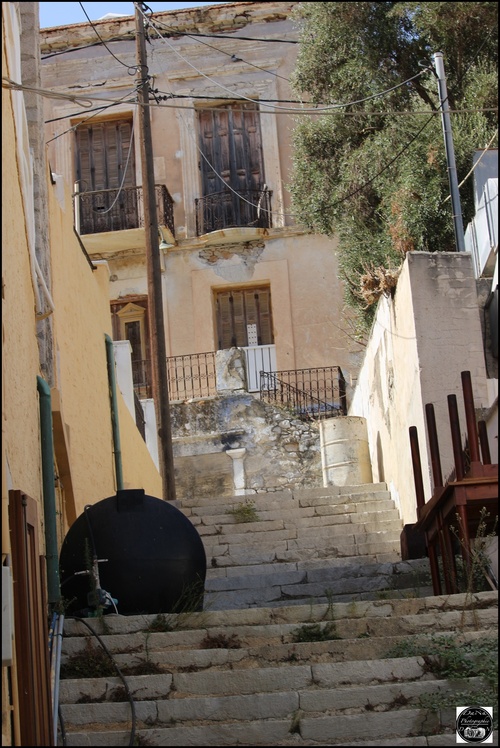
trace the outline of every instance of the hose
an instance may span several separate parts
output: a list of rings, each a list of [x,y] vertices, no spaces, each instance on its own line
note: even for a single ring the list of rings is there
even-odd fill
[[[131,707],[132,723],[131,731],[128,745],[132,747],[135,743],[136,723],[136,717],[135,704],[127,682],[123,674],[114,660],[109,650],[101,638],[88,623],[86,620],[80,617],[74,616],[74,620],[77,620],[84,624],[96,638],[103,649],[110,659],[115,669],[123,683],[126,694]]]

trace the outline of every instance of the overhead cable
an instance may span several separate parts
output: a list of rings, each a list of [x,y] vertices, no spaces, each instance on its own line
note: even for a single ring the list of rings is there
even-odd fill
[[[420,77],[432,68],[426,67],[414,76],[382,92],[354,101],[343,103],[321,106],[314,105],[314,111],[329,111],[359,104],[380,97],[384,96]],[[230,89],[204,73],[200,70],[183,55],[156,29],[160,38],[163,40],[172,51],[201,76],[208,80],[220,88],[227,91],[233,95],[236,100],[246,100],[253,103],[254,100],[240,94],[236,94]],[[273,106],[273,109],[277,110],[294,112],[299,110],[283,107]],[[151,24],[155,28],[156,22],[152,22],[139,7],[139,11]]]

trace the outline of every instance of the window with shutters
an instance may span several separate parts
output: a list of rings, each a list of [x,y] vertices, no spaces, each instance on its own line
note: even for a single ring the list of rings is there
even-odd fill
[[[273,337],[270,290],[267,286],[256,288],[244,288],[220,291],[215,292],[215,300],[217,323],[218,349],[226,349],[232,347],[240,347],[270,345],[274,343]]]
[[[198,114],[200,137],[200,166],[203,198],[196,201],[197,213],[197,233],[201,234],[223,228],[247,226],[271,227],[270,194],[265,182],[259,109],[256,102],[240,102],[207,110],[200,110]]]
[[[84,234],[137,228],[139,224],[132,119],[127,119],[79,125],[75,130],[76,144],[76,174],[80,195],[80,233]]]

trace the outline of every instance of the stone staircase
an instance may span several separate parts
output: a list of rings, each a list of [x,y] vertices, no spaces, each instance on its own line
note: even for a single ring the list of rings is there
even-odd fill
[[[497,639],[497,592],[433,597],[429,588],[427,560],[401,562],[399,550],[400,522],[384,485],[290,491],[254,496],[182,501],[182,510],[195,524],[205,544],[208,565],[204,611],[174,614],[133,616],[106,615],[103,619],[66,620],[62,664],[67,668],[80,662],[79,675],[90,675],[102,660],[110,666],[102,644],[124,677],[99,671],[100,677],[68,677],[60,680],[60,707],[67,745],[255,746],[282,745],[455,745],[455,705],[474,698],[487,686],[474,654],[491,658],[491,647]],[[257,514],[253,522],[238,522],[238,509]]]
[[[182,500],[182,510],[196,527],[204,543],[207,556],[207,571],[205,607],[215,610],[262,606],[271,607],[308,602],[344,601],[370,599],[377,593],[394,595],[399,591],[415,597],[433,593],[427,559],[401,563],[400,536],[403,525],[385,484],[371,484],[362,486],[299,489],[245,497],[240,497]],[[246,506],[256,514],[257,521],[239,522],[233,513]]]

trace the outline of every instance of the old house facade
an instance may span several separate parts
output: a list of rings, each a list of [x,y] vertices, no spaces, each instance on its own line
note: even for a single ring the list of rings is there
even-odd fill
[[[215,352],[236,347],[245,350],[248,391],[256,396],[260,389],[260,372],[296,372],[321,370],[317,378],[337,378],[339,366],[347,380],[355,371],[358,356],[343,321],[342,287],[338,278],[334,240],[308,233],[293,217],[287,185],[292,163],[290,136],[294,116],[300,116],[301,104],[292,102],[289,81],[296,54],[297,30],[290,16],[295,3],[252,2],[166,12],[147,17],[148,72],[152,90],[150,108],[162,274],[163,309],[172,402],[216,395]],[[43,86],[53,91],[73,90],[90,98],[92,113],[61,100],[46,99],[45,112],[48,155],[53,170],[75,188],[75,223],[90,258],[107,261],[110,269],[109,298],[113,316],[113,339],[130,341],[134,387],[143,401],[151,397],[149,320],[151,312],[148,296],[143,217],[143,179],[134,90],[137,84],[134,17],[123,17],[41,31]]]

